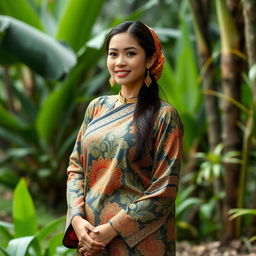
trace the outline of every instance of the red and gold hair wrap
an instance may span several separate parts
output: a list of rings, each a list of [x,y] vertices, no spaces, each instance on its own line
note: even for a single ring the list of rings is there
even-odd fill
[[[155,48],[156,50],[155,55],[156,53],[156,57],[154,62],[150,69],[150,74],[153,75],[156,80],[160,80],[159,79],[161,76],[162,71],[165,58],[162,52],[162,47],[159,39],[157,35],[154,31],[153,29],[148,26],[147,26],[151,33],[153,37],[154,41]]]

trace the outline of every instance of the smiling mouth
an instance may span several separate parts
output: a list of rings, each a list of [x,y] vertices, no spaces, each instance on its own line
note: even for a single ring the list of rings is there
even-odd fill
[[[121,78],[126,77],[129,73],[131,71],[116,71],[116,73],[117,77]]]

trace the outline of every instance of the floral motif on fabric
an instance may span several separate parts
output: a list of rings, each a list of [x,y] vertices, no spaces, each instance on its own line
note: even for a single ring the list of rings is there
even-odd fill
[[[159,240],[154,239],[153,235],[150,235],[138,245],[138,250],[140,251],[143,256],[163,256],[165,252],[165,247],[163,242]]]
[[[94,160],[92,161],[92,165],[90,168],[90,172],[88,175],[90,188],[96,196],[99,194],[105,194],[110,195],[121,186],[121,181],[122,173],[120,168],[116,168],[116,160],[104,159],[100,157],[98,161]]]
[[[120,204],[118,204],[114,202],[115,203],[109,203],[102,209],[100,217],[101,223],[104,224],[106,223],[112,218],[120,211],[123,209],[118,205]]]
[[[111,243],[109,246],[109,255],[122,256],[129,256],[129,252],[126,245],[125,245],[124,241],[121,241],[123,240],[119,238],[115,238]]]
[[[75,237],[71,221],[74,216],[79,215],[95,226],[109,222],[118,233],[118,235],[99,256],[175,256],[175,199],[178,191],[183,129],[181,121],[175,109],[169,104],[162,101],[160,109],[152,125],[153,136],[149,140],[149,147],[142,159],[134,163],[137,136],[133,122],[133,113],[137,104],[124,104],[114,108],[118,96],[103,96],[92,101],[87,108],[70,160],[68,169],[67,192],[68,209],[67,216],[67,226],[63,242],[67,247],[74,248],[78,246],[78,240],[71,240]]]

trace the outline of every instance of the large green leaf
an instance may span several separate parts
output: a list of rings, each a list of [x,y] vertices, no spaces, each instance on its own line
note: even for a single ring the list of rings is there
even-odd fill
[[[41,256],[41,253],[39,244],[37,238],[36,238],[33,236],[25,236],[27,237],[23,237],[10,240],[10,241],[7,248],[7,252],[8,252],[10,256],[26,256],[28,255],[28,251],[30,248],[33,249],[33,255],[40,256]]]
[[[184,19],[181,24],[182,36],[178,39],[176,48],[178,49],[178,54],[176,57],[176,71],[175,69],[176,82],[179,89],[179,93],[182,97],[182,102],[179,104],[183,106],[181,110],[183,112],[189,113],[194,116],[196,115],[200,101],[200,96],[202,96],[199,85],[197,62],[196,62],[192,44],[191,40],[189,36],[188,25]],[[176,92],[176,97],[178,92]]]
[[[0,107],[0,125],[9,129],[17,132],[18,131],[24,131],[29,128],[28,127],[24,122],[14,115],[10,114],[1,104]]]
[[[65,222],[65,218],[67,217],[64,216],[62,217],[61,217],[51,222],[45,226],[39,231],[36,233],[36,237],[37,237],[39,241],[42,241],[58,227],[59,225],[64,223]]]
[[[29,1],[25,0],[18,0],[12,1],[1,0],[0,3],[0,9],[1,13],[7,15],[7,16],[11,16],[28,24],[40,30],[44,30],[42,25],[40,19],[34,9],[30,6]]]
[[[56,255],[56,251],[57,247],[61,246],[62,244],[62,242],[64,234],[63,232],[58,234],[57,234],[53,236],[50,240],[48,244],[47,251],[47,255],[51,256],[55,256]]]
[[[9,240],[13,239],[13,236],[11,231],[13,231],[13,225],[10,223],[2,221],[0,221],[0,235],[1,233],[0,238],[1,236],[2,240],[10,241]],[[3,245],[3,241],[1,241],[2,243]]]
[[[84,52],[80,57],[78,61],[78,65],[74,68],[66,81],[60,87],[55,89],[47,98],[39,112],[38,117],[36,123],[37,130],[40,136],[44,141],[49,143],[53,137],[57,134],[58,138],[59,138],[59,134],[62,135],[61,129],[66,127],[60,127],[60,123],[65,120],[67,115],[70,115],[69,111],[67,111],[68,108],[72,108],[72,104],[76,104],[74,97],[75,90],[74,89],[80,79],[81,75],[85,75],[95,65],[99,58],[102,54],[102,51],[89,48],[86,48]],[[59,142],[63,143],[60,139]]]
[[[48,79],[53,80],[61,79],[66,76],[69,71],[76,63],[76,56],[71,49],[52,38],[46,34],[22,22],[7,16],[0,15],[0,48],[20,61],[23,62],[36,72]]]
[[[4,107],[0,105],[0,127],[1,125],[0,132],[0,136],[4,135],[8,135],[4,138],[6,139],[10,135],[13,133],[14,137],[9,140],[12,141],[12,139],[16,139],[16,140],[21,142],[22,144],[22,139],[26,138],[26,139],[30,141],[34,141],[36,137],[36,135],[29,125],[28,125],[16,116],[8,112]]]
[[[15,231],[15,236],[17,237],[28,236],[34,235],[35,233],[38,229],[37,223],[37,219],[34,205],[31,197],[27,189],[26,184],[24,179],[21,179],[14,191],[13,202],[13,220]]]
[[[4,248],[0,246],[0,251],[2,256],[11,256]]]
[[[179,111],[183,111],[183,106],[182,95],[178,86],[179,86],[176,81],[174,72],[168,60],[166,58],[165,62],[160,80],[158,81],[160,88],[160,97],[175,106]]]
[[[72,94],[71,87],[72,89],[71,84],[67,83],[65,83],[60,87],[54,90],[48,97],[44,103],[40,111],[39,112],[38,117],[36,122],[36,126],[38,133],[42,139],[46,142],[50,142],[50,141],[57,132],[58,127],[61,123],[60,122],[62,118],[62,115],[65,114],[65,109],[68,105],[69,104],[67,103],[72,101],[71,94]]]
[[[96,19],[99,15],[104,1],[102,0],[93,0],[95,1],[87,0],[69,0],[64,13],[61,20],[57,33],[57,38],[66,42],[73,47],[74,50],[77,51],[81,48],[90,37],[91,35],[91,31]]]

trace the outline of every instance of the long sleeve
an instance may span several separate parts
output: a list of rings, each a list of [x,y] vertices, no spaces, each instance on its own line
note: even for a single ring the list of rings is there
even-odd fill
[[[63,243],[66,247],[73,248],[77,248],[78,240],[76,235],[71,224],[73,217],[79,215],[85,217],[84,189],[85,171],[83,165],[83,155],[82,139],[85,132],[88,124],[91,120],[93,115],[93,102],[90,103],[86,111],[84,119],[77,136],[74,148],[70,156],[69,163],[67,170],[68,179],[67,180],[67,191],[66,195],[67,199],[67,208],[68,206],[66,221],[66,231],[63,239]]]
[[[178,190],[179,175],[181,160],[183,127],[178,114],[175,109],[170,106],[164,108],[159,114],[154,127],[154,135],[153,133],[154,143],[153,148],[154,154],[154,162],[152,170],[150,184],[144,192],[142,196],[134,202],[116,214],[110,221],[113,227],[130,247],[133,247],[157,230],[165,223],[167,218],[171,216],[174,217],[174,205]]]

